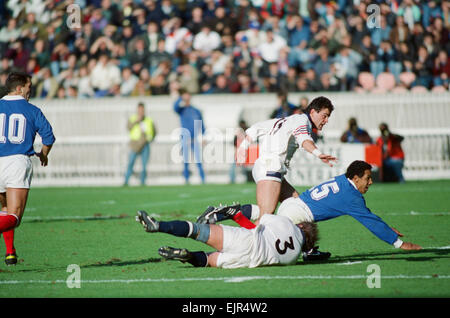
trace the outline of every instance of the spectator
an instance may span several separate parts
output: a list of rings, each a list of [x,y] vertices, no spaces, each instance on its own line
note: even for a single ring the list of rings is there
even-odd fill
[[[378,49],[376,53],[375,60],[371,62],[371,71],[375,78],[381,73],[386,71],[390,71],[394,76],[398,84],[399,81],[399,75],[401,71],[402,67],[401,66],[401,62],[399,62],[399,57],[395,49],[389,41],[383,41]]]
[[[391,133],[386,123],[381,123],[379,126],[381,136],[377,139],[376,144],[382,148],[383,158],[383,181],[396,181],[401,183],[405,182],[402,171],[404,163],[405,156],[403,150],[401,146],[401,142],[403,141],[404,137]]]
[[[150,54],[152,54],[158,51],[158,46],[160,41],[165,39],[162,33],[160,32],[159,27],[157,23],[153,21],[150,21],[147,27],[147,33],[143,35],[144,47],[148,50]]]
[[[356,118],[353,117],[349,119],[348,123],[348,127],[346,131],[344,131],[340,138],[340,141],[344,143],[372,143],[372,140],[370,136],[367,131],[363,129],[358,126]]]
[[[332,62],[330,58],[328,48],[325,46],[323,46],[317,49],[317,53],[319,57],[316,61],[313,66],[315,74],[319,77],[324,73],[328,73],[330,70],[330,66]]]
[[[120,69],[110,61],[109,57],[105,53],[99,57],[98,63],[92,70],[90,75],[92,87],[94,88],[95,93],[95,97],[103,97],[109,94],[114,85],[120,85],[121,79]]]
[[[138,80],[137,76],[133,74],[130,68],[127,67],[122,70],[122,80],[120,84],[120,95],[123,96],[130,96],[135,87],[136,84]]]
[[[43,39],[39,39],[35,41],[34,50],[32,54],[37,60],[38,65],[42,68],[43,67],[48,67],[50,64],[50,53],[48,52],[48,48],[46,48],[45,42]]]
[[[418,49],[418,54],[413,66],[413,71],[416,75],[415,85],[422,86],[427,87],[425,88],[430,88],[432,83],[432,78],[433,60],[429,55],[427,50],[425,46],[420,46]]]
[[[201,7],[197,6],[192,9],[191,15],[192,15],[188,22],[186,24],[187,29],[191,32],[194,36],[200,32],[202,28],[205,24],[205,22],[203,18],[203,10]]]
[[[274,34],[272,30],[270,29],[265,32],[266,39],[258,47],[259,52],[264,63],[263,70],[267,75],[268,69],[268,65],[271,63],[277,63],[279,58],[280,52],[283,48],[287,46],[286,41],[281,37]]]
[[[174,110],[180,117],[182,130],[181,139],[181,146],[182,150],[184,167],[183,174],[186,184],[188,184],[190,176],[189,165],[191,161],[191,152],[194,152],[194,159],[199,171],[201,182],[205,184],[205,174],[203,169],[201,156],[202,152],[201,144],[199,140],[200,136],[204,134],[205,130],[202,114],[198,109],[191,105],[191,94],[182,88],[179,92],[179,96],[174,105]]]
[[[182,88],[186,90],[189,94],[197,94],[200,90],[198,81],[199,77],[199,73],[196,68],[189,64],[184,64],[179,66],[180,73],[178,77],[178,79]]]
[[[30,56],[30,52],[25,48],[22,42],[23,41],[17,41],[12,44],[10,49],[8,49],[5,55],[7,58],[13,61],[13,67],[18,70],[21,71],[25,71]]]
[[[280,90],[277,94],[277,107],[272,113],[270,117],[271,118],[283,118],[292,115],[292,114],[297,108],[297,106],[293,104],[288,101],[288,94],[286,91]]]
[[[399,8],[398,7],[397,15],[405,17],[404,18],[404,20],[411,31],[416,23],[420,21],[421,17],[421,12],[419,7],[415,4],[414,4],[413,0],[403,0]]]
[[[397,16],[395,22],[395,26],[391,29],[390,36],[390,41],[398,50],[399,48],[399,44],[407,41],[409,37],[410,32],[408,27],[407,26],[404,21],[404,17],[402,16]]]
[[[448,56],[447,52],[445,50],[441,50],[436,58],[435,58],[433,70],[433,85],[436,86],[444,86],[447,90],[449,86],[450,72],[450,59]]]
[[[10,20],[9,18],[7,25],[1,28],[0,31],[0,53],[2,53],[6,52],[6,48],[7,48],[9,43],[14,42],[20,38],[21,32],[17,25],[17,20],[13,18],[11,18]]]
[[[220,74],[216,76],[216,77],[214,86],[212,90],[212,93],[219,94],[226,94],[231,92],[231,91],[228,85],[226,77],[222,74]]]
[[[149,51],[145,49],[145,43],[143,39],[138,37],[134,43],[132,52],[129,55],[129,62],[133,73],[138,74],[143,68],[148,69],[150,65],[150,53]]]
[[[229,35],[233,36],[237,33],[238,27],[235,16],[229,12],[227,12],[227,8],[219,6],[214,10],[214,16],[206,20],[206,23],[208,23],[212,30],[218,33],[222,36],[225,35]]]
[[[150,82],[150,90],[152,95],[159,95],[168,94],[169,92],[169,78],[171,73],[170,66],[170,62],[168,61],[162,61],[151,77]]]
[[[334,65],[337,69],[338,75],[342,81],[343,85],[342,90],[346,91],[353,90],[356,85],[359,72],[359,66],[362,61],[362,56],[357,52],[349,47],[346,46],[341,48],[339,52],[336,56]]]
[[[193,38],[192,33],[188,28],[182,26],[182,20],[179,18],[173,18],[166,22],[163,28],[163,31],[166,37],[166,51],[170,54],[174,54],[177,49],[183,41],[191,43]]]
[[[140,156],[142,161],[142,167],[140,177],[140,184],[145,185],[147,174],[147,164],[150,157],[150,144],[154,139],[157,133],[154,123],[151,117],[145,115],[145,106],[143,102],[138,102],[137,113],[129,117],[127,124],[127,128],[129,132],[130,148],[127,170],[125,176],[124,186],[127,186],[130,178],[132,175],[135,162],[138,156]]]
[[[221,39],[220,35],[216,32],[211,30],[210,26],[206,24],[202,26],[200,31],[194,36],[193,43],[193,49],[200,51],[201,57],[206,57],[213,51],[219,48],[221,44]]]
[[[88,98],[93,97],[95,93],[91,85],[89,73],[88,69],[86,66],[82,66],[79,70],[79,74],[78,75],[79,79],[78,86],[78,96],[82,98]]]

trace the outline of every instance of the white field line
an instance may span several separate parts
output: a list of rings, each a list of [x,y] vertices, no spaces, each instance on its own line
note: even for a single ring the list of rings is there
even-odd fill
[[[190,282],[193,281],[197,282],[204,281],[208,281],[230,283],[236,283],[254,280],[336,280],[350,280],[367,279],[369,276],[361,275],[335,276],[329,275],[320,275],[316,276],[251,276],[229,277],[214,277],[180,278],[154,278],[132,279],[92,280],[80,280],[80,284],[109,284],[152,283]],[[8,280],[4,281],[0,281],[0,285],[38,284],[65,284],[67,280]],[[406,275],[395,275],[391,276],[381,276],[381,279],[450,279],[450,275],[414,275],[410,276]]]
[[[421,212],[412,211],[408,212],[388,212],[384,213],[380,212],[380,214],[390,215],[407,216],[429,216],[446,215],[450,215],[450,212],[447,211],[443,212]]]

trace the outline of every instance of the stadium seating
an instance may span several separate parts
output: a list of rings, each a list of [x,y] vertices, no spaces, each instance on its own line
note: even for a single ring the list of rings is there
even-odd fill
[[[392,73],[384,72],[378,75],[376,79],[376,86],[382,90],[383,91],[390,91],[394,88],[396,84],[394,75]]]
[[[415,94],[420,94],[428,92],[428,89],[426,87],[418,85],[419,86],[416,86],[412,87],[410,91]]]
[[[405,87],[409,89],[416,78],[416,75],[412,72],[401,72],[399,76],[400,81]]]
[[[358,77],[358,81],[362,88],[366,91],[371,91],[375,86],[375,79],[372,73],[368,72],[361,72]]]

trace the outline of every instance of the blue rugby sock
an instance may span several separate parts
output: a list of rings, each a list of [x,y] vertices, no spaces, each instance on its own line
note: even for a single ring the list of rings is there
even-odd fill
[[[205,252],[201,251],[196,251],[198,252],[190,252],[193,257],[192,259],[188,261],[189,263],[195,267],[206,267],[208,263],[208,260],[207,255]]]
[[[209,224],[202,224],[194,223],[187,221],[180,221],[177,220],[173,221],[159,221],[159,232],[165,233],[180,237],[187,237],[206,243],[209,238],[210,232]]]

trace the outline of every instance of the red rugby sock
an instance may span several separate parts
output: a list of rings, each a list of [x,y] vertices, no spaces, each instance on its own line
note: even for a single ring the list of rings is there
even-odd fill
[[[3,232],[3,237],[5,242],[6,250],[6,254],[14,254],[16,250],[15,251],[14,242],[14,238],[15,228],[10,229],[10,230]]]
[[[10,214],[6,215],[0,215],[0,233],[6,234],[5,233],[5,232],[12,229],[16,226],[18,222],[18,218],[14,215]]]
[[[247,217],[246,218],[240,210],[233,218],[234,221],[242,227],[246,228],[247,229],[252,229],[256,227],[256,225],[250,221]]]

